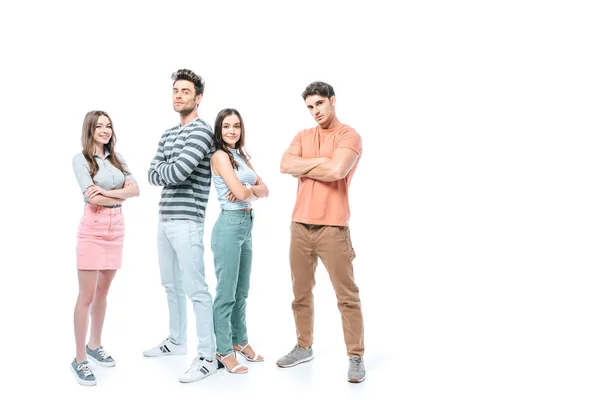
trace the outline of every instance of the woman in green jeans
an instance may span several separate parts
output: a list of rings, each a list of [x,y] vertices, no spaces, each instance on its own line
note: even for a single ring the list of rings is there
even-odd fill
[[[251,202],[269,194],[268,188],[257,175],[249,161],[249,157],[244,149],[245,137],[243,121],[239,112],[234,109],[225,109],[219,112],[215,122],[215,141],[216,151],[211,159],[211,165],[214,184],[221,207],[221,212],[212,232],[211,241],[217,280],[216,294],[213,306],[213,312],[219,368],[224,368],[229,372],[239,374],[248,373],[248,368],[237,361],[235,354],[238,353],[248,361],[259,362],[265,361],[248,343],[246,324],[246,300],[248,296],[252,258],[252,231],[254,215]]]

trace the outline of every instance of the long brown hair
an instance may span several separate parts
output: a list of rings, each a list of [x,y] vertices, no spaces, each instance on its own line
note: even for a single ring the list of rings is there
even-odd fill
[[[245,132],[243,120],[241,114],[235,109],[227,108],[220,111],[216,118],[215,125],[215,133],[214,137],[216,150],[222,150],[227,154],[234,169],[239,169],[239,164],[235,161],[232,153],[228,149],[227,144],[223,141],[222,132],[222,124],[225,118],[232,115],[235,115],[239,118],[240,122],[241,131],[239,140],[236,142],[235,147],[239,152],[243,159],[247,162],[249,161],[250,157],[244,148],[245,144]]]
[[[115,149],[117,139],[112,121],[109,115],[103,111],[95,110],[87,113],[84,119],[82,130],[81,142],[82,146],[82,152],[90,168],[90,175],[92,178],[97,174],[99,167],[94,157],[95,145],[93,135],[96,128],[96,125],[100,116],[106,116],[109,120],[111,126],[112,134],[108,144],[104,145],[105,150],[108,150],[110,154],[107,158],[111,163],[125,174],[129,174],[117,156]]]

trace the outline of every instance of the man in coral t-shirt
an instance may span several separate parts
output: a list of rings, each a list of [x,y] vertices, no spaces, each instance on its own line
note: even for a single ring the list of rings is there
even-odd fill
[[[358,383],[365,379],[363,318],[358,288],[354,280],[352,261],[355,257],[348,226],[350,215],[348,189],[362,153],[362,141],[360,135],[351,127],[340,122],[336,117],[335,108],[336,99],[333,87],[323,82],[312,82],[301,95],[318,126],[298,132],[281,160],[281,172],[298,178],[297,198],[292,217],[290,253],[290,260],[294,297],[292,305],[297,331],[297,344],[292,351],[277,361],[279,367],[291,367],[313,359],[313,331],[314,311],[312,290],[315,284],[315,271],[319,257],[327,270],[338,300],[338,307],[342,316],[343,329],[349,362],[348,381]]]

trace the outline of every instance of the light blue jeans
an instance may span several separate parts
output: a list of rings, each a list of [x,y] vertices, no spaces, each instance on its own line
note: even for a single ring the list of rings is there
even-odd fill
[[[191,300],[196,320],[196,330],[198,341],[197,354],[208,359],[215,359],[215,345],[213,320],[212,299],[205,281],[204,252],[203,236],[204,232],[204,223],[187,220],[165,220],[159,219],[158,228],[158,251],[161,282],[165,289],[168,303],[170,338],[179,345],[187,342],[187,303],[186,296]]]

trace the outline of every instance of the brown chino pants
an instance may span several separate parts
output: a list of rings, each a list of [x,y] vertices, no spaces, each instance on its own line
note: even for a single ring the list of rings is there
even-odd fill
[[[291,229],[290,262],[294,296],[294,300],[292,304],[296,325],[298,344],[305,348],[312,346],[313,342],[314,308],[312,289],[315,285],[315,272],[317,265],[317,256],[321,259],[329,274],[338,302],[338,308],[341,314],[344,335],[348,356],[355,355],[363,356],[364,350],[364,332],[359,290],[354,280],[352,260],[356,257],[351,242],[349,228],[345,227],[321,225],[312,225],[292,222]]]

